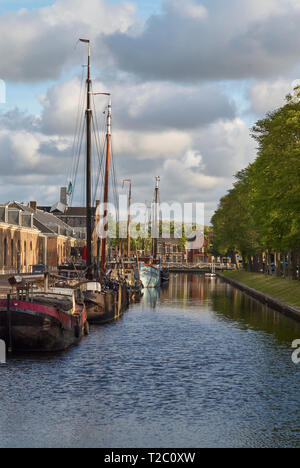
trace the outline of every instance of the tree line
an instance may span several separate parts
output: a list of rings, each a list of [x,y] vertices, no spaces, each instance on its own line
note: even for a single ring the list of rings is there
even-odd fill
[[[278,276],[283,275],[295,279],[299,279],[300,250],[300,87],[296,87],[292,94],[288,95],[283,106],[267,114],[264,119],[260,120],[253,126],[251,134],[258,144],[258,152],[256,160],[246,168],[235,175],[235,182],[232,189],[220,200],[219,206],[212,219],[212,223],[214,231],[214,250],[222,254],[231,254],[238,267],[238,259],[242,257],[245,268],[254,272],[263,271],[267,273],[275,271]]]

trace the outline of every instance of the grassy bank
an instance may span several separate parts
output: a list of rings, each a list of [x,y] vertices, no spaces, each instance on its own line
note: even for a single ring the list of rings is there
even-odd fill
[[[300,308],[300,282],[287,279],[270,276],[254,273],[250,273],[243,271],[229,271],[227,272],[223,272],[224,275],[259,291],[269,295],[281,301]]]

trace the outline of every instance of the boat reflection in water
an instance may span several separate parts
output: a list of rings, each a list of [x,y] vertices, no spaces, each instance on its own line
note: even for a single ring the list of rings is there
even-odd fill
[[[142,301],[143,305],[148,306],[153,309],[156,308],[159,302],[161,294],[161,289],[159,288],[147,288],[143,289],[143,297]]]

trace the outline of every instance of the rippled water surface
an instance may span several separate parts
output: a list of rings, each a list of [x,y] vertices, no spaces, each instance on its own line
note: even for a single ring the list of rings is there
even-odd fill
[[[300,367],[291,362],[291,342],[300,336],[299,324],[259,304],[220,280],[206,279],[200,275],[173,275],[168,286],[159,291],[147,290],[141,303],[133,305],[119,322],[102,327],[93,327],[90,335],[77,347],[56,356],[11,358],[6,367],[0,366],[0,447],[99,447],[112,448],[221,447],[295,447],[300,445],[300,417],[299,379]]]

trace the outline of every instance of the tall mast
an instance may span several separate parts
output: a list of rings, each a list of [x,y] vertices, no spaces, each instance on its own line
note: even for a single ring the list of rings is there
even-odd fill
[[[158,213],[159,193],[159,187],[160,177],[156,175],[155,199],[155,215],[154,213],[155,219],[155,230],[154,249],[154,259],[157,259],[158,249],[159,226],[158,219]]]
[[[129,260],[131,248],[130,250],[131,242],[131,229],[130,231],[131,225],[131,212],[132,192],[132,188],[131,179],[126,179],[124,180],[123,181],[123,185],[124,187],[124,183],[127,182],[130,184],[129,187],[128,206],[128,215],[127,234],[128,243],[127,248],[127,256]]]
[[[87,257],[86,261],[87,269],[87,273],[86,275],[88,279],[92,279],[92,223],[91,200],[91,120],[92,116],[91,103],[91,87],[90,66],[91,50],[90,45],[90,41],[86,39],[80,39],[80,41],[88,44],[88,54],[87,77],[87,97],[86,120],[86,224],[87,246]]]
[[[102,240],[101,249],[101,261],[100,266],[103,272],[105,271],[106,261],[106,243],[108,228],[108,222],[107,218],[108,212],[107,206],[108,202],[109,184],[109,173],[110,155],[111,133],[111,98],[109,93],[100,93],[105,94],[109,96],[108,112],[107,117],[107,123],[106,146],[106,165],[105,172],[104,195],[103,201],[104,205],[104,218],[105,222],[104,229],[104,235]]]

